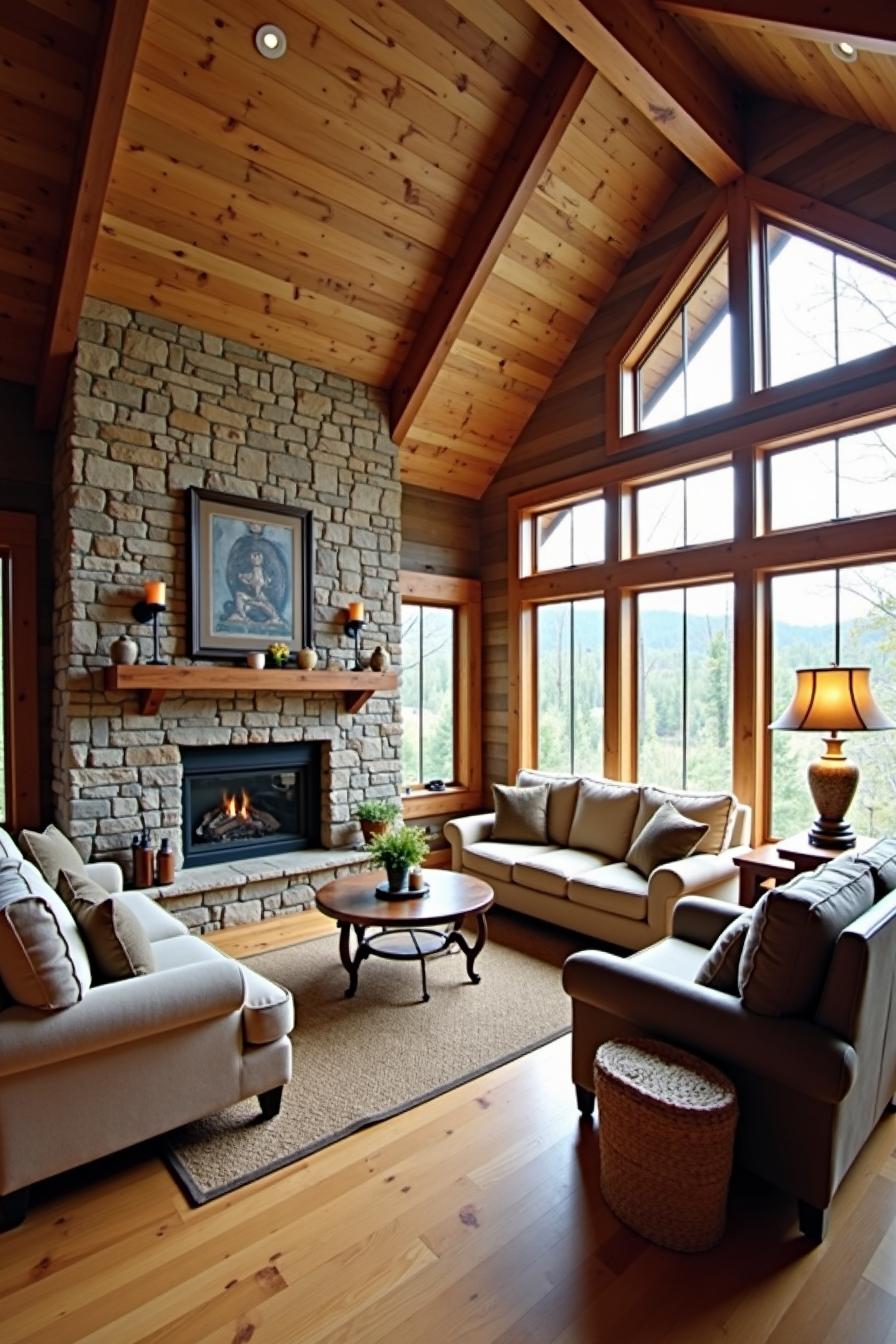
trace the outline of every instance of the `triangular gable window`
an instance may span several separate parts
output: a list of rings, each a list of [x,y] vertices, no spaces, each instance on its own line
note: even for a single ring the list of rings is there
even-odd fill
[[[896,273],[883,262],[877,266],[819,240],[766,220],[763,227],[766,327],[765,386],[774,386],[896,346]]]
[[[652,346],[635,367],[636,429],[648,429],[674,422],[697,412],[725,404],[732,399],[731,327],[729,306],[728,249],[726,245],[717,253]]]

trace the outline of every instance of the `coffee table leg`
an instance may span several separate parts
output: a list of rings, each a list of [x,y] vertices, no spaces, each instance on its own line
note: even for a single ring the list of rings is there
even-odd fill
[[[473,970],[475,961],[487,941],[487,923],[484,913],[477,913],[477,937],[472,949],[469,945],[463,935],[459,930],[459,922],[449,936],[448,943],[453,943],[459,946],[466,956],[467,972],[472,983],[477,984],[481,982],[481,976]]]
[[[412,942],[419,960],[421,969],[422,987],[422,1002],[428,1002],[430,997],[427,990],[427,985],[425,963],[425,954],[421,949],[417,938],[413,930],[408,930]]]
[[[367,950],[363,935],[362,926],[353,926],[348,922],[339,921],[337,926],[340,932],[339,949],[340,959],[349,976],[349,985],[345,992],[344,997],[349,998],[353,997],[356,991],[358,982],[358,968],[367,955]],[[351,952],[350,939],[351,931],[354,927],[357,941],[357,948],[353,958]]]

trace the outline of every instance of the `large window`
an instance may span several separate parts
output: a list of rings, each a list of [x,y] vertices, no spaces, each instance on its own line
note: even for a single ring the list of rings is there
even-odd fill
[[[712,262],[664,330],[636,367],[637,429],[654,428],[730,401],[732,396],[731,357],[731,331],[728,290],[728,250],[726,246]]]
[[[638,778],[662,785],[698,789],[729,788],[732,776],[732,626],[733,584],[715,584],[638,593],[637,597],[637,654]]]
[[[602,598],[587,599],[541,605],[536,611],[537,680],[538,692],[537,737],[538,767],[546,771],[601,774],[603,770],[604,694],[604,611]]]
[[[633,490],[635,509],[635,550],[639,554],[691,546],[728,539],[733,535],[733,470],[729,465],[721,468],[680,476],[653,484],[638,486]]]
[[[532,572],[539,572],[601,562],[605,557],[605,502],[599,496],[536,513],[533,517],[532,539],[534,550]]]
[[[896,563],[881,563],[775,576],[771,581],[772,633],[772,716],[782,712],[792,696],[796,668],[834,664],[871,666],[871,685],[877,701],[891,716],[896,708]],[[870,732],[850,735],[846,753],[862,770],[858,791],[848,817],[857,832],[876,836],[896,831],[896,733]],[[772,794],[771,831],[781,838],[807,828],[816,817],[804,771],[824,750],[820,734],[778,731],[772,733]]]
[[[455,711],[455,617],[452,608],[410,602],[402,602],[402,771],[404,787],[420,786],[437,779],[449,784],[455,780],[454,729]]]
[[[896,345],[896,275],[818,241],[769,223],[764,229],[766,274],[767,384],[780,384]]]
[[[772,531],[845,518],[896,510],[896,424],[876,426],[809,445],[785,449],[769,454],[769,518]]]

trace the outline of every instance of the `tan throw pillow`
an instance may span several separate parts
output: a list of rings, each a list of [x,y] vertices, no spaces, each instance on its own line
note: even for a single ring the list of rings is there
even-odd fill
[[[667,801],[673,804],[681,815],[694,821],[706,823],[707,831],[696,848],[696,852],[717,854],[729,846],[735,818],[737,803],[732,794],[700,794],[681,791],[675,792],[648,785],[642,787],[640,804],[633,831],[633,838],[637,839],[640,832],[662,804]]]
[[[756,905],[741,958],[738,976],[744,1007],[766,1016],[806,1016],[814,1010],[823,988],[834,946],[840,932],[871,907],[874,899],[874,881],[870,869],[855,861],[838,860],[835,866],[825,867],[794,882],[768,891]]]
[[[150,973],[156,968],[151,943],[136,914],[122,901],[110,895],[83,873],[61,872],[59,893],[75,918],[98,977],[107,980],[120,980]]]
[[[570,830],[579,790],[579,778],[563,776],[554,776],[538,771],[523,770],[518,773],[516,786],[525,787],[547,783],[549,787],[547,814],[547,835],[550,842],[557,845],[565,846],[570,843]]]
[[[658,867],[663,864],[687,857],[695,851],[708,829],[706,823],[694,821],[680,814],[671,802],[664,802],[654,814],[632,844],[625,857],[625,862],[646,878]]]
[[[622,861],[630,848],[635,818],[638,810],[640,795],[640,786],[604,779],[582,779],[579,788],[578,799],[569,834],[569,845],[574,848],[590,851]]]
[[[57,828],[51,824],[42,833],[25,830],[20,833],[19,840],[22,849],[29,860],[36,865],[51,888],[57,888],[60,870],[77,871],[84,869],[84,861],[72,842]]]
[[[3,858],[0,862],[0,977],[9,997],[22,1006],[48,1011],[70,1007],[82,999],[92,984],[89,959],[74,919],[62,900],[50,889],[35,868],[27,861]]]
[[[752,911],[733,920],[721,933],[709,951],[695,978],[696,983],[735,996],[739,995],[738,972],[743,949],[752,918]]]
[[[521,843],[546,843],[548,838],[547,831],[547,809],[549,794],[549,785],[545,784],[526,787],[506,786],[495,784],[493,788],[495,808],[495,819],[491,840]]]

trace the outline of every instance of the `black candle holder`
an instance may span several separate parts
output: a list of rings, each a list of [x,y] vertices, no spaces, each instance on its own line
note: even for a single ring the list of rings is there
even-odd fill
[[[149,603],[141,600],[132,607],[133,618],[141,624],[152,623],[153,631],[153,657],[148,661],[148,665],[166,665],[166,661],[160,657],[158,619],[160,614],[166,610],[166,606],[162,604]]]
[[[345,624],[345,631],[349,636],[354,638],[355,651],[354,654],[354,666],[352,670],[360,671],[364,669],[361,661],[360,648],[360,636],[365,624],[363,620],[355,619],[348,619]]]

